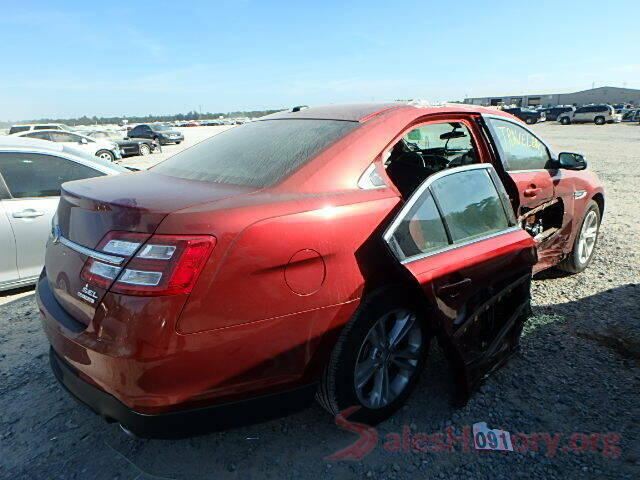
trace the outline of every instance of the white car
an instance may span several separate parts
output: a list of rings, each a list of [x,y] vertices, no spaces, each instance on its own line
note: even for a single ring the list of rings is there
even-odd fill
[[[60,130],[71,131],[71,128],[63,124],[27,124],[23,125],[12,125],[8,133],[11,134],[36,130]]]
[[[51,222],[58,205],[61,183],[103,175],[113,175],[131,171],[123,167],[92,156],[64,145],[41,140],[7,136],[0,138],[0,253],[0,291],[31,284],[36,281],[43,267],[46,241],[51,230]]]
[[[78,133],[59,130],[40,130],[34,131],[20,132],[14,136],[50,141],[63,144],[96,156],[104,160],[113,162],[117,159],[121,159],[122,155],[118,144],[110,140],[95,139]]]

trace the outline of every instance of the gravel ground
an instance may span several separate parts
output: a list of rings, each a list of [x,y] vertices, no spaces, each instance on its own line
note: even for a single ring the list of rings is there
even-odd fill
[[[639,206],[637,189],[640,182],[640,126],[627,124],[601,126],[544,124],[534,127],[560,150],[584,152],[607,188],[607,205],[596,259],[584,274],[563,277],[554,272],[543,273],[533,284],[534,316],[527,326],[520,353],[489,380],[463,409],[451,407],[451,373],[438,350],[408,404],[390,420],[378,426],[378,443],[374,450],[361,460],[331,460],[326,457],[350,444],[358,437],[336,427],[324,411],[315,405],[300,413],[266,423],[180,440],[143,440],[130,438],[72,401],[57,384],[48,368],[46,341],[41,331],[32,289],[0,295],[0,478],[85,478],[108,479],[197,478],[298,478],[312,475],[317,478],[510,478],[640,479],[640,315]],[[504,453],[464,451],[459,442],[453,451],[419,451],[394,448],[394,435],[445,433],[450,426],[459,435],[464,427],[482,421],[515,434],[515,445],[524,450]],[[533,451],[533,433],[548,434],[557,447],[549,449],[547,441],[539,439],[537,451]]]

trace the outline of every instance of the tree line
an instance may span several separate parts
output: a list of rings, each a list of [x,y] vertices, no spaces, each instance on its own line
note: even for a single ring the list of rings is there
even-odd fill
[[[13,124],[48,123],[62,123],[71,126],[85,125],[116,124],[120,123],[125,119],[130,123],[140,123],[163,122],[195,120],[208,119],[216,119],[222,116],[226,118],[244,117],[255,118],[281,111],[281,109],[265,110],[222,112],[215,113],[211,112],[204,113],[193,111],[185,113],[158,115],[109,117],[85,116],[74,118],[45,118],[12,122],[0,122],[0,126],[6,127]]]

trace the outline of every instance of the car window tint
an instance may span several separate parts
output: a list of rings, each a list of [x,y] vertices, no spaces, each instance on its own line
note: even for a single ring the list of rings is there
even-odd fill
[[[68,142],[79,143],[80,137],[76,135],[70,133],[59,131],[61,132],[50,132],[51,139],[55,142]]]
[[[32,138],[33,138],[45,140],[50,140],[50,137],[48,132],[36,132],[25,135],[23,135]]]
[[[9,133],[10,134],[18,133],[19,132],[27,131],[31,128],[28,126],[14,126],[10,128]]]
[[[449,246],[449,241],[442,220],[430,192],[426,190],[403,218],[392,236],[392,241],[402,258],[406,258],[424,253],[428,253]]]
[[[16,153],[4,153],[0,154],[0,172],[11,194],[15,198],[59,196],[60,192],[60,185],[64,182],[105,175],[104,173],[61,157],[38,154]]]
[[[437,201],[452,239],[454,243],[463,242],[502,231],[510,227],[510,223],[497,190],[487,170],[482,169],[461,172],[445,176],[434,181],[430,188]]]
[[[325,120],[268,120],[254,122],[232,128],[199,143],[173,156],[152,168],[153,172],[188,179],[260,187],[267,186],[279,181],[300,167],[318,153],[359,126],[357,122]]]
[[[496,133],[495,139],[498,144],[503,162],[506,169],[511,171],[520,170],[543,169],[547,167],[550,160],[550,156],[546,147],[543,143],[532,134],[524,128],[513,123],[497,119],[492,118],[488,120]]]

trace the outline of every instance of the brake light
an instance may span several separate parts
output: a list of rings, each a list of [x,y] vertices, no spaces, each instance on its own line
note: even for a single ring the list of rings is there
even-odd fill
[[[207,235],[188,236],[184,235],[155,235],[120,232],[109,232],[96,248],[101,252],[118,257],[122,257],[123,261],[118,265],[90,258],[84,266],[81,275],[84,280],[105,289],[109,289],[113,292],[131,295],[150,296],[190,293],[216,242],[215,237]]]
[[[189,293],[193,287],[215,244],[215,237],[203,235],[195,236],[171,235],[154,235],[149,240],[128,263],[111,287],[111,291],[131,295],[165,295]]]

